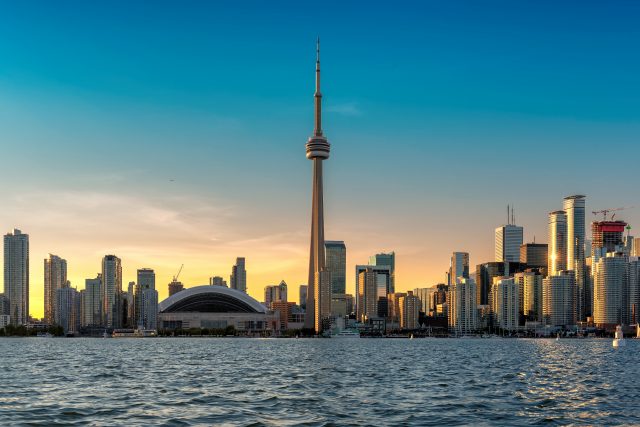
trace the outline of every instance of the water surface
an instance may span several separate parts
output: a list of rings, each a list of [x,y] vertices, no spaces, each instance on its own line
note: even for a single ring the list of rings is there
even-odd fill
[[[178,425],[447,425],[480,424],[491,425],[640,424],[640,340],[628,340],[625,350],[613,350],[610,340],[433,339],[186,339],[68,339],[0,338],[0,425]]]

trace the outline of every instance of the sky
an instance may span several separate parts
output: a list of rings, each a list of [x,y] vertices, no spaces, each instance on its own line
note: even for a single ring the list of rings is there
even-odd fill
[[[547,212],[561,208],[564,195],[587,194],[587,211],[635,205],[617,215],[640,228],[638,180],[640,120],[640,3],[632,1],[486,1],[381,2],[131,1],[0,2],[0,229],[4,234],[15,227],[30,235],[31,314],[40,317],[43,311],[43,260],[49,252],[67,259],[70,283],[79,289],[101,269],[102,256],[113,253],[122,259],[125,288],[141,267],[155,268],[160,300],[168,296],[167,284],[183,263],[180,279],[187,287],[207,283],[210,275],[228,277],[237,256],[247,258],[249,294],[262,301],[264,286],[286,280],[296,301],[298,285],[307,282],[311,199],[311,164],[305,157],[305,141],[312,132],[315,42],[319,35],[322,47],[323,128],[332,146],[324,173],[326,239],[345,241],[347,248],[347,292],[354,292],[354,267],[378,252],[396,251],[396,289],[405,290],[441,283],[452,251],[470,251],[471,265],[493,260],[494,229],[506,222],[506,205],[512,204],[527,241],[547,242]]]

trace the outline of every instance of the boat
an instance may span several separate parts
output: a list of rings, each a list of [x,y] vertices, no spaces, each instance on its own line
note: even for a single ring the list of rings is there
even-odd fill
[[[556,337],[556,341],[559,341],[560,339],[560,333],[558,333]]]
[[[411,339],[414,339],[414,335],[412,333],[409,338],[409,339],[413,340]]]
[[[111,335],[105,330],[103,333],[102,337],[105,338],[110,338],[113,336]]]
[[[41,338],[52,338],[53,336],[53,335],[47,332],[38,332],[36,336],[36,337]]]
[[[614,339],[612,344],[614,348],[623,347],[627,344],[626,343],[623,336],[622,327],[618,325],[615,332]]]
[[[356,330],[342,330],[336,334],[332,334],[330,338],[360,338],[360,333]]]

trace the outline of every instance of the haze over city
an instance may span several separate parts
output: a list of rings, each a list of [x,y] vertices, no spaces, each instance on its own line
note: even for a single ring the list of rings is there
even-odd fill
[[[125,13],[92,3],[5,4],[0,15],[0,114],[2,165],[0,169],[0,222],[4,233],[15,227],[30,235],[31,315],[42,317],[43,279],[42,260],[51,252],[67,259],[71,284],[80,288],[100,270],[102,256],[113,253],[122,259],[124,284],[134,279],[137,268],[148,267],[156,271],[160,300],[167,296],[166,284],[184,263],[181,280],[187,286],[206,284],[213,275],[228,277],[237,255],[247,258],[248,293],[260,300],[264,286],[285,280],[293,288],[307,282],[309,257],[310,166],[303,149],[313,124],[313,40],[320,34],[323,47],[324,130],[331,140],[332,159],[325,166],[325,235],[328,240],[344,240],[347,246],[347,292],[354,293],[352,266],[381,251],[396,251],[396,288],[400,291],[442,283],[452,251],[469,251],[472,265],[493,260],[494,229],[506,222],[506,204],[515,205],[516,224],[524,226],[524,241],[547,242],[547,213],[560,208],[564,195],[587,194],[587,211],[634,204],[637,197],[637,170],[640,103],[637,14],[639,5],[605,9],[596,3],[541,4],[528,1],[506,8],[457,3],[406,6],[402,9],[331,3],[311,6],[292,2],[276,12],[257,2],[251,15],[236,4],[203,4],[187,9],[168,2],[155,2],[153,10],[131,3]],[[633,226],[640,223],[640,207],[619,214]]]

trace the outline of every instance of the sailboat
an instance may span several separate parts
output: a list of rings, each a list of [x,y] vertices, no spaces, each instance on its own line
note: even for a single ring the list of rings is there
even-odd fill
[[[615,334],[613,342],[613,347],[617,348],[619,347],[623,347],[627,344],[626,343],[624,339],[622,329],[620,325],[619,324],[616,328]]]

